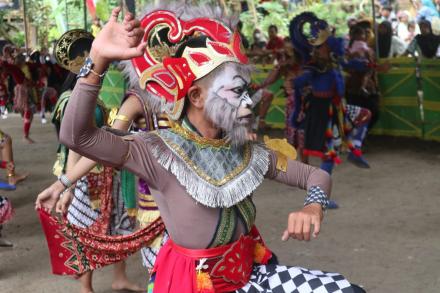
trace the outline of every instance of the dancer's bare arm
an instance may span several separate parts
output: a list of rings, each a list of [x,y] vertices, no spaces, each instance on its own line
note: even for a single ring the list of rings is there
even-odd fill
[[[65,191],[64,185],[58,180],[41,192],[37,197],[36,204],[37,208],[43,208],[48,211],[51,211],[56,206],[56,212],[61,213],[66,213],[71,201],[73,197],[73,189],[64,193],[62,197],[59,196]],[[89,158],[83,157],[71,150],[68,157],[65,176],[75,185],[75,182],[87,174],[95,167],[97,163]],[[127,131],[131,125],[132,121],[137,119],[143,114],[141,105],[138,99],[134,96],[130,96],[124,102],[118,112],[118,115],[122,115],[128,119],[122,120],[116,119],[112,127],[112,128],[120,130]]]

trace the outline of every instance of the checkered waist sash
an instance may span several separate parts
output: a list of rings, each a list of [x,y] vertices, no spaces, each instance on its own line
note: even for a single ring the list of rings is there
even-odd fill
[[[256,227],[254,226],[249,234],[243,235],[236,241],[227,245],[205,249],[189,249],[178,245],[170,239],[161,249],[157,258],[153,272],[156,274],[154,286],[154,292],[159,293],[178,292],[173,290],[178,287],[180,292],[184,293],[217,292],[230,292],[240,289],[248,283],[255,263],[264,264],[273,256],[270,250],[266,248]]]

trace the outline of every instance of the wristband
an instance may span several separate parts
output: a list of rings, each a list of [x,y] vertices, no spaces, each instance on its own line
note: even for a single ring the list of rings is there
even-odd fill
[[[314,203],[318,203],[322,205],[323,210],[325,210],[329,204],[329,201],[327,196],[323,190],[320,187],[316,186],[312,186],[308,191],[308,193],[305,199],[304,206]]]
[[[60,193],[59,198],[61,199],[64,195],[66,193],[71,189],[67,188],[62,192]]]
[[[65,174],[63,174],[59,176],[58,179],[63,185],[66,189],[70,188],[73,184],[72,183],[67,177]]]
[[[90,56],[86,58],[84,66],[81,68],[79,73],[77,76],[77,78],[85,77],[91,73],[96,76],[100,78],[102,82],[102,80],[106,74],[108,70],[105,71],[101,74],[93,70],[94,64]]]
[[[6,169],[7,167],[8,162],[6,161],[0,161],[0,168],[2,169]]]

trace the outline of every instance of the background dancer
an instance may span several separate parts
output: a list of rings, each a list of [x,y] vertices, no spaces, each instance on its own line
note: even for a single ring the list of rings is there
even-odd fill
[[[15,165],[13,157],[12,141],[11,137],[0,129],[0,169],[6,169],[7,173],[7,182],[0,182],[0,189],[13,190],[17,189],[15,185],[27,178],[28,174],[17,174],[15,171]]]
[[[136,212],[134,185],[131,189],[127,185],[134,184],[134,175],[131,181],[125,171],[120,172],[97,165],[94,161],[80,156],[74,152],[69,150],[64,146],[60,144],[57,162],[54,167],[54,171],[60,179],[38,195],[37,202],[48,196],[62,196],[56,207],[56,211],[62,214],[66,214],[69,222],[79,227],[85,228],[96,224],[99,218],[110,217],[109,235],[124,235],[132,233],[135,223],[135,214],[130,215],[127,209],[127,203],[131,198]],[[57,59],[60,64],[64,64],[65,68],[76,74],[78,69],[76,65],[82,63],[77,61],[82,58],[84,60],[88,55],[93,37],[90,33],[80,30],[73,30],[64,34],[57,43],[55,50]],[[144,291],[140,287],[129,281],[125,269],[125,261],[123,260],[114,264],[114,276],[112,286],[114,290]],[[72,90],[67,90],[62,95],[55,108],[53,121],[58,129],[64,116],[64,112]],[[105,215],[106,210],[102,211],[101,193],[105,190],[102,186],[111,184],[111,195],[113,204],[113,209],[109,211],[112,215]],[[81,292],[93,292],[92,278],[93,271],[87,271],[80,276]],[[95,115],[95,123],[99,128],[106,124],[108,114],[104,106],[101,102],[96,108]],[[131,124],[127,120],[121,121],[127,107],[121,109],[122,113],[116,116],[114,128],[126,131]],[[69,88],[74,86],[76,78],[72,73],[66,81],[71,84],[64,86]],[[143,111],[141,105],[137,104],[131,108],[132,112]],[[66,47],[59,45],[67,42],[70,44],[68,51],[64,51]],[[66,190],[65,182],[74,187]],[[127,189],[133,193],[126,196]],[[110,181],[106,176],[112,177]]]
[[[295,79],[295,91],[297,106],[295,111],[291,118],[293,125],[298,125],[298,119],[301,108],[301,97],[304,96],[306,103],[305,134],[305,155],[316,156],[322,159],[321,168],[331,174],[334,166],[341,162],[339,155],[343,141],[347,145],[349,152],[348,159],[357,166],[364,168],[370,168],[362,154],[361,149],[371,115],[370,110],[351,105],[346,105],[344,100],[345,88],[344,79],[342,73],[342,66],[346,67],[351,66],[367,70],[368,60],[353,61],[353,63],[347,64],[343,60],[344,54],[343,39],[332,37],[330,28],[326,22],[317,18],[313,13],[305,12],[294,18],[290,24],[290,33],[294,47],[302,54],[304,73]],[[311,22],[312,38],[304,36],[303,27],[305,22]],[[311,92],[308,96],[303,95],[305,87],[311,87]]]
[[[33,113],[35,106],[31,98],[29,87],[32,81],[28,80],[22,70],[25,65],[24,55],[17,55],[14,65],[7,63],[9,62],[3,61],[1,64],[7,74],[10,74],[13,79],[15,84],[14,91],[14,109],[20,113],[23,119],[23,131],[24,135],[23,140],[30,144],[34,143],[34,142],[29,135],[32,122],[33,118]]]

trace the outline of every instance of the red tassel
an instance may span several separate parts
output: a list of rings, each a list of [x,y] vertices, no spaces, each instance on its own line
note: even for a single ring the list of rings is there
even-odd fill
[[[353,154],[357,157],[361,157],[362,155],[362,151],[360,149],[354,148],[352,151]]]

